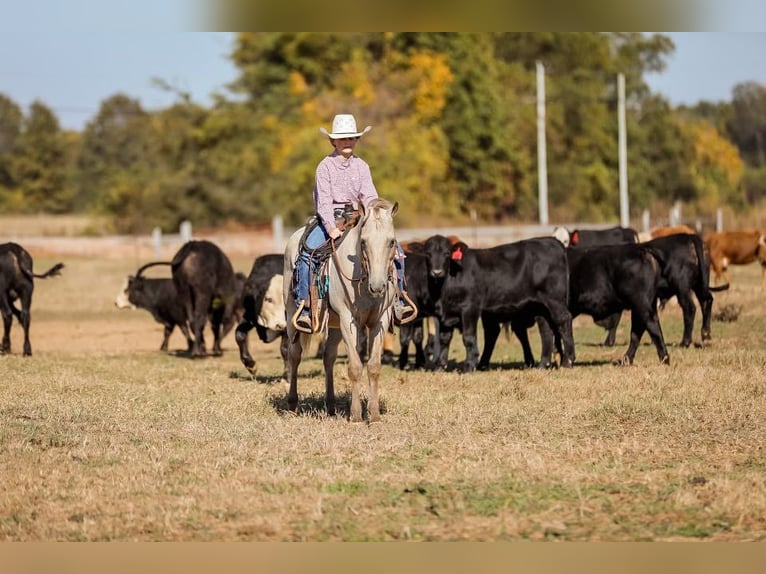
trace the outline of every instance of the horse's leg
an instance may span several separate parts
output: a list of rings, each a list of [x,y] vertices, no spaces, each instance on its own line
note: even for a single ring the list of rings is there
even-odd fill
[[[323,362],[325,373],[326,392],[325,401],[326,411],[328,416],[335,416],[336,412],[336,407],[334,389],[334,366],[337,356],[339,343],[342,339],[342,335],[339,329],[333,328],[329,328],[324,342],[323,357]]]
[[[359,352],[359,335],[358,328],[349,314],[340,315],[340,323],[343,339],[345,342],[347,350],[348,368],[348,374],[351,386],[351,403],[350,422],[362,422],[362,410],[360,394],[360,380],[363,367],[361,358]],[[380,352],[380,346],[377,351]]]
[[[296,412],[298,403],[297,380],[297,375],[298,367],[301,361],[303,347],[300,334],[288,323],[287,334],[289,341],[286,364],[286,375],[289,386],[287,401],[289,411]]]
[[[367,364],[367,368],[369,384],[368,393],[368,418],[371,423],[380,421],[379,387],[379,383],[381,368],[381,357],[384,335],[381,323],[376,323],[370,330],[369,337],[371,345],[370,350],[370,355]]]

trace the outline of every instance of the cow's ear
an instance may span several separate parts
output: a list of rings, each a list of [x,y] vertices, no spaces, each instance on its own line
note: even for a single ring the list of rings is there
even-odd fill
[[[458,269],[462,269],[463,265],[463,260],[467,246],[463,242],[458,242],[453,245],[451,249],[450,260],[450,265]]]

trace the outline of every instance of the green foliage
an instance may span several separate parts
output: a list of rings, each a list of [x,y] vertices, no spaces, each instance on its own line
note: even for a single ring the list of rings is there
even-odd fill
[[[723,203],[741,210],[762,198],[766,127],[766,87],[750,83],[736,87],[732,102],[675,109],[648,89],[643,75],[662,72],[674,47],[668,36],[633,33],[356,33],[262,32],[238,34],[230,57],[239,70],[229,98],[219,95],[210,109],[194,103],[183,92],[169,108],[150,112],[124,93],[108,97],[82,133],[62,133],[52,113],[38,102],[26,117],[10,99],[0,93],[0,207],[6,211],[87,211],[112,217],[116,231],[143,233],[156,226],[171,232],[186,218],[203,227],[230,223],[263,224],[280,214],[288,226],[302,223],[311,212],[315,166],[331,149],[317,127],[328,127],[335,113],[353,113],[361,124],[375,127],[358,145],[358,153],[370,164],[379,194],[401,204],[400,221],[409,227],[423,222],[426,214],[433,223],[464,222],[473,211],[483,222],[537,219],[536,62],[545,65],[547,162],[550,206],[554,221],[616,221],[618,216],[617,73],[626,76],[629,186],[632,212],[681,200],[709,212]]]

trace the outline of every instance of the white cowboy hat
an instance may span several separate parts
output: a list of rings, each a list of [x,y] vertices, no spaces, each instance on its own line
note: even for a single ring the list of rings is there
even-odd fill
[[[332,128],[332,132],[328,132],[325,128],[321,127],[319,129],[320,132],[328,136],[332,139],[338,139],[346,137],[360,137],[368,132],[372,129],[372,126],[368,126],[362,131],[358,133],[356,121],[352,114],[337,114],[334,118]]]

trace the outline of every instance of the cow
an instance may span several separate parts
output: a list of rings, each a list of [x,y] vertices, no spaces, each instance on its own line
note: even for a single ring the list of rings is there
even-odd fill
[[[222,333],[227,333],[237,321],[236,310],[240,300],[236,275],[229,259],[218,246],[208,240],[193,240],[184,244],[175,255],[171,262],[172,277],[180,300],[186,310],[186,314],[194,341],[191,354],[193,358],[205,356],[206,351],[203,336],[203,330],[209,314],[214,340],[212,353],[216,356],[222,355],[221,343]]]
[[[134,309],[139,308],[148,311],[156,321],[164,326],[163,339],[160,347],[160,351],[168,352],[169,337],[177,326],[187,340],[187,352],[192,353],[194,341],[189,330],[185,307],[180,300],[172,278],[148,278],[143,275],[144,271],[150,267],[162,265],[170,265],[170,262],[151,262],[140,267],[134,275],[129,275],[126,279],[114,302],[115,306],[119,309]],[[237,289],[241,294],[246,278],[242,273],[236,272],[235,277],[238,285]],[[236,314],[242,314],[241,305],[237,305]],[[221,334],[223,338],[228,334],[227,330]]]
[[[418,308],[418,318],[413,322],[399,326],[400,353],[398,360],[398,367],[403,370],[408,366],[409,358],[409,345],[413,342],[415,349],[415,369],[426,367],[426,356],[423,349],[424,321],[435,314],[435,298],[438,294],[444,279],[437,279],[429,275],[425,255],[422,250],[412,251],[407,254],[405,269],[405,275],[408,295]]]
[[[9,242],[0,245],[0,313],[3,319],[4,333],[0,353],[6,354],[11,352],[10,331],[14,314],[22,326],[24,333],[23,356],[32,356],[32,350],[29,335],[31,316],[31,305],[35,278],[42,279],[59,275],[64,264],[60,262],[55,264],[45,273],[39,274],[33,273],[33,258],[20,244]],[[21,309],[16,308],[14,304],[16,299],[20,299]]]
[[[244,314],[236,329],[236,339],[240,354],[241,361],[250,373],[255,373],[255,361],[248,350],[248,334],[254,327],[260,340],[266,344],[280,338],[280,352],[283,360],[287,359],[286,316],[283,289],[284,254],[267,254],[255,258],[244,288],[243,297]]]
[[[662,278],[662,259],[655,249],[645,244],[624,243],[586,248],[567,248],[569,272],[569,309],[573,318],[583,313],[589,315],[597,321],[609,318],[626,310],[631,310],[631,339],[627,351],[618,363],[625,365],[632,364],[643,333],[648,331],[656,348],[661,364],[669,364],[670,360],[662,333],[657,311],[658,292]],[[543,340],[543,356],[549,356],[553,350],[553,337],[549,329],[545,329],[543,324],[540,329]]]
[[[418,309],[418,318],[413,322],[399,326],[400,352],[398,360],[398,365],[400,369],[408,368],[409,356],[409,346],[411,342],[415,349],[415,358],[414,369],[420,369],[425,367],[432,368],[434,358],[439,355],[438,320],[435,316],[435,301],[444,279],[436,279],[429,274],[425,258],[425,241],[411,241],[400,243],[407,256],[407,260],[405,268],[405,280],[408,294],[415,303]],[[451,246],[460,241],[460,237],[449,235],[447,239]],[[423,342],[424,338],[428,341],[424,348]]]
[[[135,274],[127,277],[123,287],[116,297],[114,304],[119,309],[132,309],[139,308],[148,311],[156,321],[164,326],[163,340],[160,347],[160,351],[167,351],[169,339],[176,326],[180,329],[186,339],[188,352],[192,352],[193,340],[189,331],[185,308],[179,298],[172,278],[149,278],[144,276],[143,272],[152,266],[166,264],[162,262],[152,262],[140,267]]]
[[[696,310],[692,296],[693,292],[699,303],[702,317],[701,338],[702,344],[712,339],[711,331],[712,308],[714,299],[712,293],[729,289],[728,284],[713,287],[709,286],[709,265],[701,238],[695,233],[678,232],[673,234],[661,235],[645,244],[653,248],[653,254],[663,260],[661,280],[658,289],[658,295],[661,310],[668,300],[675,296],[682,310],[684,327],[680,347],[689,347],[692,343],[692,335]],[[616,331],[621,313],[606,319],[612,332]]]
[[[729,265],[744,265],[758,260],[762,267],[762,285],[766,288],[766,236],[763,232],[756,230],[743,230],[741,231],[726,231],[709,233],[704,240],[710,259],[710,265],[715,275],[715,284],[720,283],[722,279],[725,284],[730,284],[728,269]]]
[[[631,228],[620,227],[616,227],[601,229],[577,229],[571,232],[561,226],[554,229],[553,236],[559,240],[566,247],[574,246],[579,247],[586,247],[600,245],[630,243],[634,243],[638,242],[638,235],[636,231]]]
[[[696,235],[696,231],[688,226],[682,224],[675,226],[666,226],[653,228],[647,232],[642,232],[638,234],[638,238],[639,242],[646,242],[656,238],[679,234]]]
[[[446,237],[436,234],[426,241],[425,247],[428,272],[431,278],[444,280],[435,302],[435,314],[439,318],[441,347],[437,366],[445,367],[452,329],[461,328],[466,351],[463,372],[470,372],[478,368],[487,368],[501,324],[510,321],[512,329],[524,346],[525,364],[533,363],[526,328],[532,324],[536,316],[542,316],[555,333],[558,342],[562,344],[562,366],[571,367],[574,361],[574,345],[572,335],[572,317],[567,307],[569,281],[565,248],[555,238],[535,238],[484,249],[470,249],[463,241],[451,245]],[[485,349],[477,365],[478,353],[476,327],[480,317],[485,327]]]
[[[638,243],[639,235],[632,228],[616,227],[592,230],[576,230],[570,233],[565,228],[557,227],[554,231],[554,236],[568,248],[580,248],[605,245]],[[614,315],[595,320],[596,324],[606,329],[607,333],[603,345],[609,347],[615,346],[616,333],[621,317],[621,311]]]

